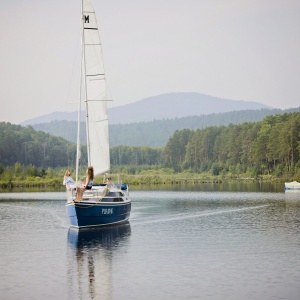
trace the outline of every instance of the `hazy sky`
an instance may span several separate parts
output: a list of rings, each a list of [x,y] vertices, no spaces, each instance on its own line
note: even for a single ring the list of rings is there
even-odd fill
[[[172,92],[196,92],[229,99],[255,101],[279,108],[300,107],[300,0],[295,0],[93,0],[98,19],[104,55],[104,60],[110,95],[114,100],[114,107],[163,93]],[[76,104],[67,104],[78,100],[79,89],[78,85],[80,48],[80,0],[0,0],[0,86],[1,98],[0,121],[8,121],[16,124],[31,118],[55,111],[76,111]]]

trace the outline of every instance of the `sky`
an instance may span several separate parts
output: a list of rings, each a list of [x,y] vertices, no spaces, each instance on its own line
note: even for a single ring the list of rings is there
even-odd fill
[[[114,100],[113,106],[125,105],[149,97],[165,93],[178,92],[197,92],[227,99],[253,101],[282,109],[300,106],[300,0],[121,0],[93,0],[94,6],[97,15],[102,45],[109,96]],[[1,99],[0,120],[17,124],[29,119],[56,111],[75,111],[79,95],[80,27],[80,0],[0,0],[0,94]]]

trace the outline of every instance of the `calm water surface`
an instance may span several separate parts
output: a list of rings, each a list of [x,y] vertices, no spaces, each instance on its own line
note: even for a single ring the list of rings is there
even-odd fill
[[[196,187],[186,190],[178,189],[136,190],[131,192],[132,204],[132,214],[128,224],[107,228],[77,231],[69,229],[68,222],[65,213],[65,192],[56,192],[0,193],[0,299],[296,299],[300,299],[300,192],[284,193],[270,189],[244,188],[225,188],[225,190]]]

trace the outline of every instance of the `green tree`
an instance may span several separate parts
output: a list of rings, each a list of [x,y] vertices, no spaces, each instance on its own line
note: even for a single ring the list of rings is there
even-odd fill
[[[23,172],[23,166],[18,162],[17,161],[14,165],[14,172],[15,176],[20,177],[22,176]]]
[[[186,155],[186,147],[189,140],[192,134],[192,130],[185,129],[180,131],[175,131],[174,135],[170,138],[163,152],[163,155],[165,166],[173,168],[176,171],[180,171]]]

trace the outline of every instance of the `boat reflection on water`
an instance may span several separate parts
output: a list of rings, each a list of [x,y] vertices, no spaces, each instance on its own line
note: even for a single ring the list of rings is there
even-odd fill
[[[300,190],[296,190],[296,189],[294,190],[285,190],[284,197],[285,197],[285,201],[288,202],[292,202],[299,203],[300,205]]]
[[[76,249],[81,248],[87,249],[94,248],[98,248],[100,247],[106,249],[111,250],[111,248],[116,247],[120,244],[122,244],[123,240],[129,236],[131,231],[129,222],[121,225],[109,226],[94,228],[84,228],[82,229],[70,228],[68,232],[68,243]]]
[[[124,224],[115,226],[85,229],[79,229],[70,228],[68,232],[68,270],[67,278],[69,289],[69,297],[75,299],[75,298],[84,299],[88,298],[95,299],[112,299],[112,270],[113,258],[117,256],[121,256],[128,243],[131,231],[129,222]]]
[[[288,214],[291,216],[295,215],[295,219],[297,223],[299,223],[299,219],[300,197],[300,190],[285,190],[284,196],[285,200],[285,204],[286,208],[289,212]]]

